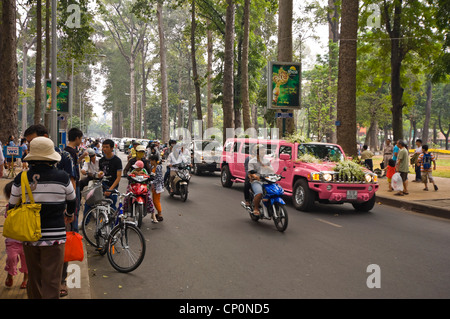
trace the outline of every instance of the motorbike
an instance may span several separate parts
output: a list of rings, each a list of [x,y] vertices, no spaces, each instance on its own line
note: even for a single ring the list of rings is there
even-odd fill
[[[263,196],[261,200],[259,216],[254,214],[253,213],[254,207],[253,202],[254,194],[252,190],[250,190],[250,200],[249,198],[250,205],[246,205],[246,202],[241,202],[241,206],[247,210],[252,220],[256,222],[257,221],[265,219],[269,220],[272,219],[278,231],[283,232],[287,229],[288,223],[288,216],[286,208],[286,204],[282,198],[284,192],[283,188],[276,183],[285,177],[275,174],[269,174],[267,175],[260,175],[260,179],[263,184]]]
[[[145,175],[139,175],[129,174],[128,177],[130,189],[129,190],[129,194],[124,200],[128,201],[128,215],[132,218],[137,222],[137,226],[140,228],[142,224],[142,220],[147,214],[147,208],[146,210],[148,192],[150,191],[150,187],[152,180],[151,175],[143,174]]]
[[[176,164],[172,166],[176,168],[177,166],[178,170],[173,181],[174,188],[172,193],[170,190],[170,178],[167,179],[165,186],[171,197],[175,195],[179,195],[184,203],[187,199],[188,195],[188,186],[191,178],[190,171],[190,165],[186,164]]]

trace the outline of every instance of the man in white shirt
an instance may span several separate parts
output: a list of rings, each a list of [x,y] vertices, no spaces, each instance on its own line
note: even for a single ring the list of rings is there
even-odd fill
[[[422,155],[422,141],[421,139],[417,139],[416,142],[416,146],[417,146],[414,153],[411,158],[412,165],[414,165],[414,167],[416,175],[415,180],[412,181],[414,182],[421,182],[421,168],[419,163],[418,165],[418,159],[420,155],[421,153]]]
[[[187,164],[186,165],[190,163],[190,157],[184,146],[185,145],[175,144],[173,147],[173,149],[168,158],[168,165],[170,168],[170,176],[169,178],[170,192],[173,192],[173,181],[176,176],[176,172],[178,171],[178,167],[173,165],[185,164]]]

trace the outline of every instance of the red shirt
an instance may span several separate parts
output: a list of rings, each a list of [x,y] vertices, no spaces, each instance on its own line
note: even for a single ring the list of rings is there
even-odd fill
[[[387,168],[386,177],[388,178],[392,178],[392,177],[395,173],[395,167],[388,166]]]

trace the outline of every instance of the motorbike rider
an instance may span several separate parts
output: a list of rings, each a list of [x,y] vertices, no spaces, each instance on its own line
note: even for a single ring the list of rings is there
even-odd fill
[[[140,160],[144,163],[144,168],[145,168],[147,172],[151,172],[151,168],[149,162],[145,157],[145,153],[146,149],[144,145],[140,145],[136,147],[136,156],[130,159],[125,167],[123,171],[123,177],[127,177],[129,172],[132,170],[133,166],[136,162]]]
[[[190,166],[190,154],[188,154],[185,150],[185,149],[184,145],[180,144],[175,144],[168,158],[168,167],[170,168],[169,183],[170,192],[172,193],[174,188],[173,185],[173,181],[177,175],[178,167],[174,166],[175,165],[183,164],[187,165],[189,164]]]
[[[249,160],[248,167],[248,173],[252,189],[254,194],[253,205],[253,214],[259,217],[260,202],[263,196],[263,184],[260,177],[261,174],[273,174],[274,170],[271,165],[270,160],[264,158],[266,151],[264,145],[259,144],[254,147],[255,151],[255,157]]]
[[[133,169],[133,171],[128,175],[133,176],[143,175],[147,175],[152,171],[148,171],[143,167],[145,167],[144,163],[142,160],[138,160],[132,165]],[[149,187],[149,191],[147,192],[146,201],[146,207],[147,213],[150,213],[152,217],[152,222],[157,223],[158,222],[154,212],[154,207],[152,199],[152,194],[150,190],[150,185]],[[123,205],[124,212],[128,212],[128,204],[129,206],[128,200],[124,200],[124,207]],[[128,194],[131,190],[131,183],[129,183],[126,191]]]
[[[248,206],[250,205],[250,191],[251,185],[249,176],[248,171],[248,164],[251,159],[255,157],[256,145],[256,144],[252,146],[250,150],[249,155],[245,160],[244,164],[245,172],[244,192],[244,195],[245,205]]]

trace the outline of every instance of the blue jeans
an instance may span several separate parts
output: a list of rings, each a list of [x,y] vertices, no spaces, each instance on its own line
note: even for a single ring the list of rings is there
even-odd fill
[[[71,224],[72,227],[71,227],[73,231],[78,232],[79,232],[78,222],[79,218],[79,213],[81,205],[81,197],[80,188],[78,185],[76,188],[76,210],[74,215],[74,219],[72,223]]]
[[[251,187],[255,196],[259,194],[262,194],[263,192],[263,187],[261,183],[256,181],[251,183]]]

